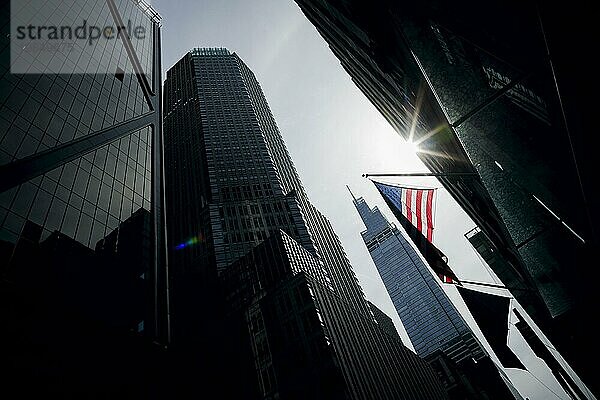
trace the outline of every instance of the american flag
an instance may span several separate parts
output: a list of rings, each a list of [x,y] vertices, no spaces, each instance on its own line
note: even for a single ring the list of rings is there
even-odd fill
[[[444,283],[459,283],[458,279],[447,264],[447,257],[433,245],[433,205],[435,189],[425,188],[413,188],[391,185],[373,181],[376,187],[400,223],[434,271]]]
[[[382,194],[388,198],[401,212],[405,217],[417,230],[423,234],[431,244],[433,241],[433,201],[435,189],[422,189],[402,187],[387,185],[375,182],[375,184]]]

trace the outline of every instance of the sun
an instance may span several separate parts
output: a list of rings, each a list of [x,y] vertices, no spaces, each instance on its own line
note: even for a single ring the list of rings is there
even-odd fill
[[[420,148],[418,143],[411,141],[407,141],[406,144],[408,148],[411,152],[415,154],[419,153],[421,149]]]

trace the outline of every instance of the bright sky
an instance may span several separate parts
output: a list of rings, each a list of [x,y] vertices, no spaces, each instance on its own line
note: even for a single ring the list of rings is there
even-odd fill
[[[163,17],[163,64],[165,71],[193,47],[225,47],[239,55],[257,76],[310,199],[331,221],[342,242],[367,297],[392,317],[406,343],[410,343],[360,235],[364,227],[345,187],[349,185],[355,195],[364,197],[370,206],[378,205],[391,222],[395,220],[370,181],[360,176],[364,173],[420,172],[427,171],[408,144],[399,136],[353,83],[325,42],[292,0],[153,0],[153,5]],[[475,226],[442,187],[437,195],[434,242],[448,256],[451,266],[460,279],[494,282],[463,234]],[[522,371],[510,371],[509,375],[523,395],[533,399],[560,398],[542,385],[547,385],[556,393],[565,395],[552,379],[541,373],[544,384],[531,379]],[[442,186],[433,178],[405,178],[386,181],[435,187]],[[450,296],[456,302],[457,296],[451,292]]]

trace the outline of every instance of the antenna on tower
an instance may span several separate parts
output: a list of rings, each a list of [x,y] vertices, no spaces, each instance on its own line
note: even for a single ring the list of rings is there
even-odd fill
[[[350,193],[354,201],[356,201],[357,200],[353,193],[352,192],[348,185],[346,185],[346,187]]]

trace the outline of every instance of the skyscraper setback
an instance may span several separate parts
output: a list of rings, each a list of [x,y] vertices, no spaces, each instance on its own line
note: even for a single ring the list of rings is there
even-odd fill
[[[267,398],[278,395],[284,398],[331,398],[332,393],[341,398],[445,398],[445,393],[429,366],[405,348],[399,340],[377,325],[339,240],[328,221],[309,201],[257,80],[252,72],[236,54],[224,49],[193,49],[168,71],[165,86],[165,151],[168,234],[170,257],[173,345],[203,341],[197,351],[219,360],[226,350],[225,341],[229,340],[236,363],[224,363],[221,368],[240,368],[247,397]],[[229,330],[217,328],[226,314]]]

